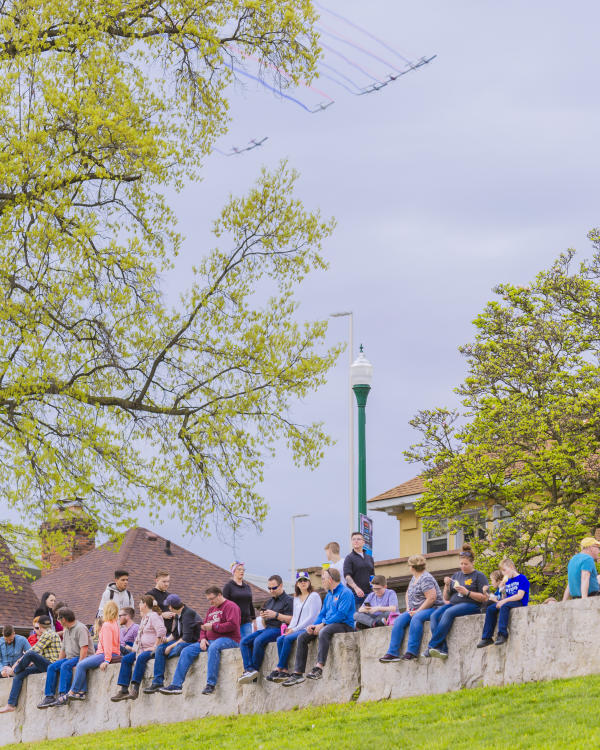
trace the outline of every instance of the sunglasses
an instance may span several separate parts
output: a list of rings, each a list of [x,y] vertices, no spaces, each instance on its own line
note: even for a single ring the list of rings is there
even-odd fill
[[[273,591],[277,589],[280,586],[278,585],[276,586],[267,586],[267,588],[269,591]]]
[[[42,626],[37,625],[33,626],[34,631],[35,630],[38,630],[42,628],[40,627]]]

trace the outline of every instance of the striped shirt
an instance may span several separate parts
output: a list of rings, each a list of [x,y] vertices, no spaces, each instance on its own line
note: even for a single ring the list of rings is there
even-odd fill
[[[38,640],[31,650],[38,653],[51,662],[58,661],[62,645],[59,635],[55,631],[50,628],[42,630],[42,631]]]

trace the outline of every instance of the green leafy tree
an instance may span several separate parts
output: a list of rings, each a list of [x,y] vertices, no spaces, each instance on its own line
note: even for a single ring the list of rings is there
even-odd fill
[[[488,570],[496,567],[501,557],[510,556],[537,585],[540,598],[563,593],[567,563],[582,537],[593,533],[600,522],[600,235],[597,229],[588,235],[594,244],[593,258],[575,267],[573,250],[561,256],[549,270],[541,272],[527,288],[503,283],[495,289],[498,298],[488,304],[474,322],[477,332],[473,343],[461,348],[469,371],[463,384],[456,389],[464,408],[458,410],[436,409],[420,412],[411,423],[422,433],[422,439],[406,453],[410,459],[424,463],[427,489],[417,511],[432,528],[440,517],[449,518],[451,531],[462,530],[471,534],[480,553],[479,563]],[[474,529],[487,520],[487,538],[478,540]]]
[[[326,268],[320,249],[333,224],[303,207],[294,194],[295,172],[284,163],[272,173],[264,171],[246,197],[231,197],[214,224],[215,248],[198,248],[193,276],[177,307],[167,305],[162,286],[183,241],[164,193],[199,179],[202,161],[228,124],[227,88],[247,55],[257,58],[263,70],[277,69],[282,81],[312,80],[319,50],[310,0],[103,0],[75,3],[64,0],[0,0],[0,492],[8,506],[20,514],[22,525],[5,522],[1,532],[16,544],[45,519],[58,498],[80,497],[101,532],[124,528],[142,503],[158,515],[165,507],[191,530],[205,531],[210,518],[220,517],[234,527],[246,518],[260,523],[267,509],[257,489],[266,458],[280,441],[287,442],[297,463],[314,467],[329,441],[319,424],[299,425],[290,416],[290,406],[322,383],[339,350],[324,350],[325,322],[296,323],[294,290],[309,272]]]

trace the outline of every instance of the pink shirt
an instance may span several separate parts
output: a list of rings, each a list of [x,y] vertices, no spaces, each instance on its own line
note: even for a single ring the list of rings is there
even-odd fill
[[[120,654],[120,630],[116,620],[104,622],[99,633],[99,639],[96,654],[104,654],[106,662],[110,662],[113,654]]]
[[[166,636],[166,627],[162,617],[154,611],[150,611],[147,615],[144,616],[141,622],[137,637],[133,647],[135,651],[140,652],[150,650],[155,646],[157,638]]]

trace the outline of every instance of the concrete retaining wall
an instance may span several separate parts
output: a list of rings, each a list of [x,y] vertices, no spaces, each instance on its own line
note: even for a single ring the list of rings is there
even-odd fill
[[[202,655],[190,671],[181,696],[141,695],[137,701],[111,702],[109,697],[117,691],[118,665],[111,665],[104,674],[96,670],[90,673],[88,701],[39,711],[36,706],[43,696],[45,675],[34,675],[25,681],[17,712],[0,715],[0,744],[56,738],[123,727],[172,722],[216,715],[263,713],[321,704],[348,702],[360,687],[359,702],[445,692],[482,685],[495,685],[578,676],[600,672],[600,598],[536,606],[511,612],[509,644],[501,647],[475,648],[483,627],[483,615],[458,618],[449,639],[450,658],[446,661],[422,658],[409,662],[382,664],[377,659],[385,653],[391,629],[385,628],[335,636],[322,681],[308,681],[288,689],[260,678],[257,684],[238,686],[237,679],[243,670],[239,650],[224,651],[217,691],[211,696],[200,695],[206,681],[206,656]],[[274,643],[268,647],[262,674],[267,674],[276,665],[276,648]],[[5,704],[11,680],[0,679],[0,702]],[[317,656],[314,643],[308,661],[309,669]],[[167,672],[167,684],[175,665],[171,660]],[[428,626],[423,639],[425,645],[429,635]],[[152,677],[149,666],[146,679]]]

